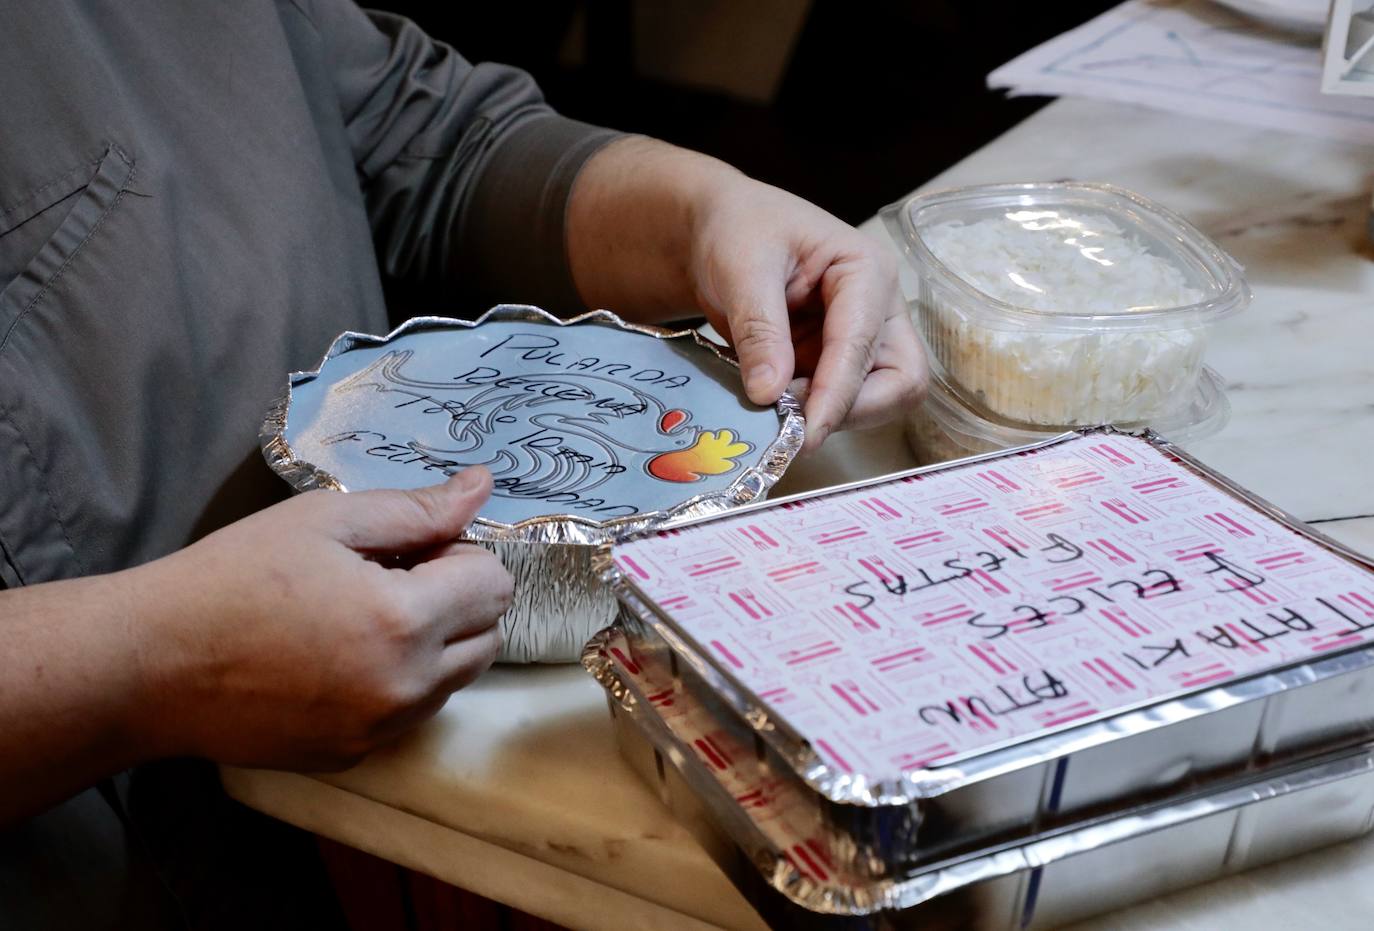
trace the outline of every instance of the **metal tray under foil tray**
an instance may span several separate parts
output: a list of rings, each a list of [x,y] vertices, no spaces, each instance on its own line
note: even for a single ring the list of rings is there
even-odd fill
[[[1009,842],[1374,737],[1374,578],[1367,560],[1244,491],[1161,438],[1097,428],[1014,450],[739,509],[722,518],[688,522],[601,552],[597,560],[621,599],[631,661],[658,680],[674,683],[714,720],[718,737],[744,749],[738,763],[795,793],[834,836],[850,869],[878,879],[994,843]],[[930,540],[937,555],[916,560]]]
[[[1353,747],[1215,785],[1210,790],[1122,812],[929,864],[895,878],[873,879],[855,873],[835,856],[835,846],[818,835],[813,812],[786,782],[730,767],[733,749],[712,726],[714,718],[677,685],[661,689],[645,680],[610,628],[587,645],[583,662],[605,687],[621,753],[684,824],[688,826],[765,919],[775,927],[888,931],[958,929],[1025,931],[1056,926],[1367,833],[1374,825],[1374,743]]]

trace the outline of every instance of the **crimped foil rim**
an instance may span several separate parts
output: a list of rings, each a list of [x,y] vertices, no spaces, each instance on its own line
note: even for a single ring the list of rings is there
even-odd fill
[[[799,451],[804,439],[804,424],[798,399],[786,392],[774,406],[781,419],[778,436],[766,448],[757,464],[745,470],[726,490],[694,496],[669,509],[595,521],[576,514],[545,515],[510,524],[477,517],[463,537],[478,542],[514,542],[561,545],[601,545],[638,534],[668,522],[709,516],[761,498],[778,480]],[[312,463],[296,456],[285,436],[293,387],[318,378],[330,360],[357,347],[381,345],[412,332],[431,329],[475,328],[491,320],[534,320],[562,327],[594,322],[664,340],[689,339],[736,368],[739,363],[732,353],[690,329],[676,330],[627,322],[608,310],[594,310],[565,320],[532,305],[502,304],[492,307],[473,321],[437,316],[412,317],[384,336],[348,331],[336,337],[314,370],[290,373],[286,393],[273,401],[260,431],[260,447],[270,467],[299,493],[321,488],[348,491],[342,480]]]
[[[1374,742],[1345,748],[1280,768],[1259,778],[1241,779],[1221,789],[1135,807],[925,866],[905,876],[873,879],[851,886],[818,881],[799,872],[709,771],[655,713],[634,684],[622,677],[604,647],[617,628],[613,625],[597,633],[583,649],[582,664],[632,720],[639,733],[671,762],[708,809],[720,829],[743,850],[769,886],[797,905],[820,914],[852,916],[910,909],[957,890],[1022,871],[1042,868],[1079,854],[1273,798],[1280,797],[1374,771]]]
[[[1316,660],[1303,660],[1222,683],[1196,693],[1130,706],[1101,718],[1070,724],[1057,731],[979,750],[941,766],[911,772],[896,780],[871,779],[864,775],[838,772],[815,752],[805,738],[684,631],[614,564],[610,545],[599,550],[592,564],[628,610],[646,623],[723,698],[726,705],[776,751],[808,786],[832,803],[872,808],[912,805],[996,776],[1033,766],[1133,735],[1274,695],[1374,665],[1374,644],[1353,646]],[[1219,474],[1152,430],[1129,431],[1108,426],[1077,429],[1036,443],[912,469],[747,506],[732,514],[889,482],[903,477],[934,472],[1048,447],[1083,436],[1124,435],[1140,437],[1227,492],[1290,529],[1361,566],[1374,568],[1374,560],[1349,548]],[[710,517],[674,522],[675,528],[707,521]]]

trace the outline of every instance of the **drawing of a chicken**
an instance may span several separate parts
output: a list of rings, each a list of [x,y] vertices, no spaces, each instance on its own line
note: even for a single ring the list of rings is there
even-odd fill
[[[712,430],[698,429],[692,446],[661,453],[649,460],[645,467],[648,474],[663,481],[686,483],[699,481],[707,476],[728,473],[738,466],[736,459],[747,454],[752,448],[751,444],[740,441],[731,429]],[[672,435],[684,425],[689,415],[679,410],[669,410],[660,420],[660,428],[666,435]]]

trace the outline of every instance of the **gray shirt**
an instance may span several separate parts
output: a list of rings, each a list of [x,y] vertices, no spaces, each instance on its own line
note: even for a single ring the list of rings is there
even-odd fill
[[[472,65],[401,18],[363,12],[346,0],[4,0],[0,19],[0,588],[115,570],[159,557],[283,495],[256,450],[256,430],[289,371],[312,367],[341,330],[387,331],[387,292],[422,295],[424,312],[462,315],[497,300],[537,303],[557,312],[580,309],[566,263],[563,222],[570,187],[582,163],[614,134],[556,116],[523,72],[493,64]],[[34,849],[61,850],[73,844],[40,844],[31,825],[0,835],[0,925],[24,927],[16,896],[38,898],[67,881],[45,857],[43,883],[23,873]],[[120,835],[93,827],[68,858],[88,877],[98,856],[88,845]],[[100,809],[87,799],[71,822],[90,826]]]
[[[382,333],[389,327],[383,287],[395,285],[426,297],[424,311],[455,314],[499,298],[576,309],[563,241],[563,209],[579,165],[612,134],[555,116],[525,73],[490,63],[474,67],[400,17],[365,13],[344,0],[120,0],[12,0],[0,8],[0,467],[0,574],[11,585],[113,570],[161,556],[281,493],[255,452],[256,428],[290,370],[314,367],[333,336],[346,328]]]

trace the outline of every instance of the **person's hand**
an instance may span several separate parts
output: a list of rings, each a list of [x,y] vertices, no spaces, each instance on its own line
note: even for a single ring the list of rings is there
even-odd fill
[[[221,762],[301,771],[345,767],[439,709],[451,693],[471,682],[495,660],[501,643],[496,623],[512,597],[512,580],[495,556],[477,546],[454,543],[491,492],[491,475],[481,467],[465,470],[444,484],[410,492],[310,492],[243,519],[166,558],[131,571],[130,580],[161,606],[154,615],[135,622],[146,693],[156,698],[159,752],[203,756]]]
[[[928,381],[926,362],[899,289],[895,262],[890,253],[853,228],[796,196],[738,175],[711,190],[697,216],[689,267],[699,306],[713,327],[729,340],[738,353],[748,396],[757,404],[772,404],[788,386],[805,401],[809,447],[814,448],[835,430],[876,425],[917,402]]]
[[[587,305],[611,308],[637,321],[664,322],[698,311],[733,344],[739,355],[747,394],[757,404],[772,404],[789,385],[804,399],[809,450],[837,429],[874,425],[898,415],[918,401],[929,379],[926,360],[899,291],[894,257],[879,244],[815,206],[785,192],[753,180],[717,160],[648,139],[628,138],[611,144],[591,158],[579,174],[568,209],[567,234],[569,260],[577,287]]]

